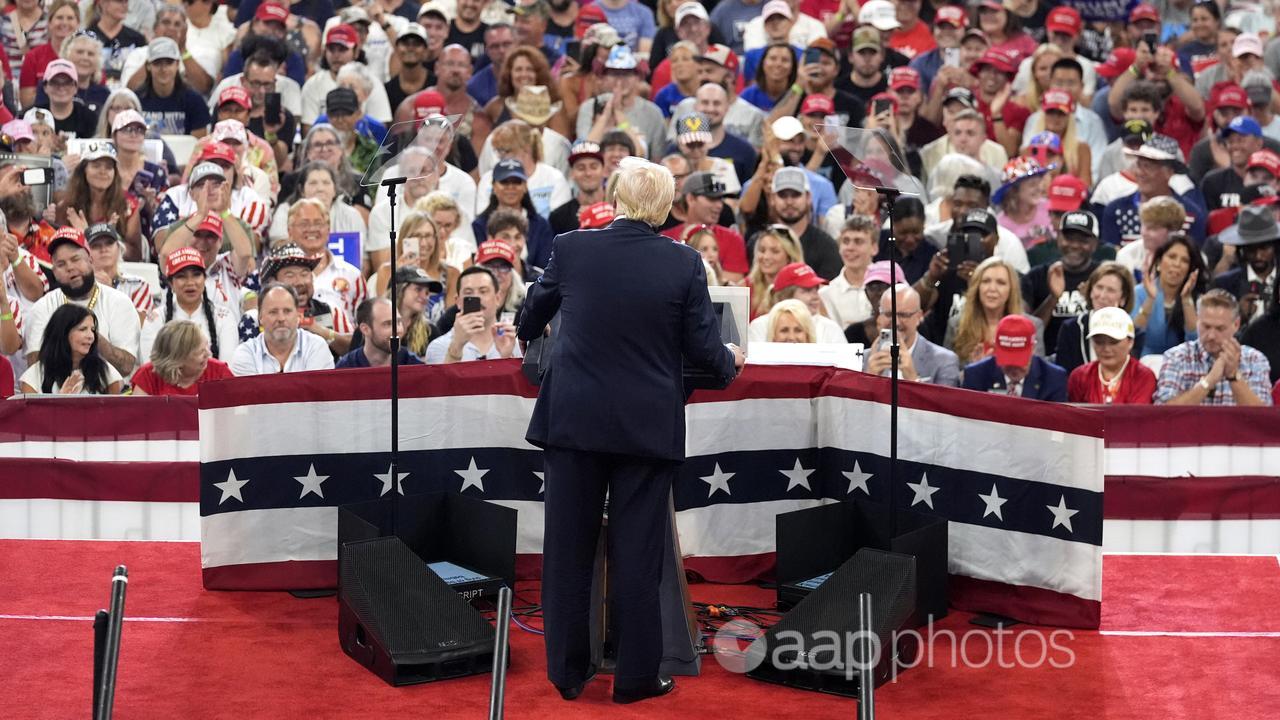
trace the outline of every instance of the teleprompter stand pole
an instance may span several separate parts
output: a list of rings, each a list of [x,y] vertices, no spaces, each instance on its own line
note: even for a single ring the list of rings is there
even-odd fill
[[[893,217],[893,204],[902,191],[895,188],[879,186],[874,188],[879,197],[882,215],[889,219],[889,267],[891,317],[890,321],[891,339],[890,355],[891,361],[890,390],[890,458],[888,474],[890,526],[890,537],[897,537],[898,455],[898,434],[900,347],[897,326],[897,301],[896,282],[899,254]]]
[[[105,642],[102,647],[94,649],[101,652],[101,680],[95,687],[95,698],[92,717],[96,720],[108,720],[112,717],[117,676],[128,575],[126,566],[120,565],[115,569],[112,579],[110,604],[105,635]]]
[[[390,214],[390,294],[392,325],[392,332],[390,340],[391,357],[390,370],[390,400],[391,404],[390,431],[391,435],[389,476],[396,494],[400,494],[398,446],[399,356],[401,339],[399,335],[398,319],[398,302],[399,288],[396,283],[397,261],[398,253],[396,215],[397,186],[402,185],[407,181],[407,177],[382,178],[380,185],[387,188]]]
[[[504,716],[505,694],[505,682],[509,649],[508,642],[512,608],[512,590],[508,587],[504,586],[499,590],[492,672],[489,720],[501,720]]]
[[[874,704],[874,672],[876,665],[874,638],[872,631],[872,597],[870,593],[864,592],[858,595],[859,630],[857,642],[860,646],[857,653],[859,678],[858,691],[858,720],[874,720],[875,715]],[[887,650],[881,647],[882,652]]]

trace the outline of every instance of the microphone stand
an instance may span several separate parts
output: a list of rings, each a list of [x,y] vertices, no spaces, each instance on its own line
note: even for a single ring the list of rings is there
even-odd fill
[[[897,327],[897,319],[896,280],[898,268],[898,249],[892,211],[894,202],[901,193],[897,188],[880,186],[873,188],[879,197],[881,211],[889,221],[888,253],[890,266],[890,288],[891,320],[890,324],[891,334],[890,356],[891,360],[890,391],[890,455],[888,475],[889,494],[890,538],[897,537],[898,453],[899,370],[900,366],[900,348]]]
[[[390,339],[391,356],[390,373],[390,402],[391,406],[390,429],[391,436],[390,451],[390,478],[395,495],[402,494],[399,479],[398,436],[399,364],[400,340],[398,324],[398,288],[396,280],[398,250],[397,245],[396,207],[397,187],[407,181],[406,177],[383,178],[380,185],[387,188],[390,214],[390,295],[392,321],[392,333]],[[396,513],[392,512],[392,519],[394,532],[395,517]],[[398,496],[393,502],[399,504]]]

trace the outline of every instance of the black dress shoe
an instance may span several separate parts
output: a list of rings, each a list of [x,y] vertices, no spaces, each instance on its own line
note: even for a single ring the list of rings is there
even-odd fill
[[[596,676],[598,669],[593,665],[588,668],[587,675],[581,683],[575,686],[569,687],[564,687],[556,686],[562,698],[567,701],[572,701],[581,695],[584,690],[586,685]]]
[[[670,693],[675,687],[674,679],[659,677],[651,687],[635,690],[622,690],[615,688],[613,694],[613,702],[620,704],[628,704],[663,695]]]

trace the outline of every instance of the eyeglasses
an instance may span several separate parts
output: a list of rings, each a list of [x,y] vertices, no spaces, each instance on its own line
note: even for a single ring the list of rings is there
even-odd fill
[[[120,134],[141,136],[146,134],[146,128],[138,125],[129,125],[114,131]]]
[[[309,149],[332,149],[340,147],[340,142],[330,140],[331,141],[321,141],[313,142],[309,145]]]
[[[322,220],[295,220],[292,224],[302,229],[313,229],[326,227],[328,223]]]
[[[496,274],[505,276],[506,275],[510,275],[513,271],[513,267],[503,264],[498,264],[485,264],[484,266]]]

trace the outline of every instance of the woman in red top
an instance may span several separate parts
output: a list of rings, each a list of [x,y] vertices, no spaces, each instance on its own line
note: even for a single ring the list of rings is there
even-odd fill
[[[1130,356],[1136,331],[1132,320],[1122,308],[1110,307],[1094,311],[1089,318],[1089,337],[1096,359],[1075,369],[1068,378],[1068,398],[1070,402],[1096,404],[1151,404],[1157,381],[1152,371]]]
[[[159,331],[152,349],[151,360],[136,371],[132,381],[134,395],[179,395],[194,396],[198,394],[198,385],[203,382],[234,377],[228,365],[212,357],[209,348],[209,340],[200,327],[191,321],[175,320],[168,323]]]

